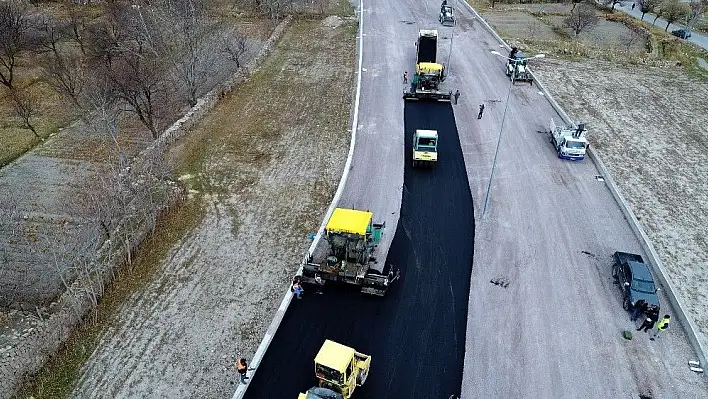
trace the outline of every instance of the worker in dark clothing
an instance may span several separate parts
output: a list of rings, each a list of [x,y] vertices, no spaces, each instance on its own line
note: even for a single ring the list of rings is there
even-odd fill
[[[241,358],[237,363],[237,370],[240,376],[240,379],[241,383],[245,384],[247,379],[248,379],[247,374],[248,369],[247,366],[246,360],[245,358]]]
[[[644,321],[640,327],[635,330],[640,332],[643,328],[644,332],[648,332],[655,325],[656,321],[656,319],[652,319],[649,315]]]
[[[647,311],[648,307],[648,303],[643,299],[642,299],[635,301],[631,318],[631,321],[636,321],[641,314]]]
[[[518,48],[516,47],[512,47],[510,52],[509,57],[510,59],[514,59],[517,52],[518,52]]]
[[[478,119],[481,119],[484,111],[485,105],[483,104],[482,103],[479,107]]]
[[[323,293],[322,289],[325,283],[323,279],[317,274],[316,274],[314,280],[315,278],[315,283],[317,287],[316,294],[323,294]]]
[[[454,95],[454,102],[456,106],[458,104],[458,100],[460,95],[459,89],[458,91],[457,89]]]

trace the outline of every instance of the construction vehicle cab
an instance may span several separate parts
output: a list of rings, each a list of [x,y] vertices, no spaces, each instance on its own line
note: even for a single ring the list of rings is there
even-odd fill
[[[442,5],[439,16],[439,21],[442,25],[447,26],[453,26],[457,23],[454,15],[454,10],[452,6],[446,5]]]
[[[585,134],[586,131],[584,123],[580,123],[576,126],[557,126],[552,118],[551,119],[549,128],[551,137],[550,140],[557,152],[559,158],[571,160],[583,160],[589,144]]]
[[[437,163],[438,155],[437,151],[438,139],[438,133],[434,130],[416,130],[413,137],[413,167],[422,166],[432,166]]]
[[[507,61],[506,74],[514,84],[517,81],[527,81],[533,84],[533,78],[528,69],[528,59],[526,55],[517,49],[519,48],[513,47],[510,52]]]
[[[352,397],[355,388],[363,385],[368,377],[371,360],[371,356],[360,353],[354,349],[326,339],[315,358],[315,374],[318,380],[318,387],[312,388],[305,394],[300,393],[300,398],[314,399],[324,398],[333,399],[337,396],[319,396],[337,394],[338,398],[348,399]],[[332,392],[326,391],[318,388],[323,388]]]
[[[383,274],[383,268],[376,270],[377,262],[372,255],[375,249],[380,242],[385,228],[385,223],[373,223],[373,213],[354,209],[336,208],[329,219],[324,231],[324,237],[329,248],[327,252],[320,255],[320,259],[315,259],[316,254],[308,255],[302,269],[302,281],[311,284],[318,284],[316,277],[320,277],[324,282],[338,282],[360,286],[362,293],[380,296],[384,296],[388,290],[390,284],[400,276],[400,271],[391,267],[387,275]]]
[[[445,78],[445,66],[437,62],[437,50],[438,34],[437,30],[431,29],[421,29],[416,43],[417,53],[415,72],[411,81],[411,86],[409,91],[404,91],[403,96],[404,100],[411,100],[430,99],[440,101],[450,102],[452,97],[452,91],[444,92],[441,89],[441,85]]]

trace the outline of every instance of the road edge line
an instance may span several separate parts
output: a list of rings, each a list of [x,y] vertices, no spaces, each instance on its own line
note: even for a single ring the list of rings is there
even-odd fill
[[[683,305],[676,295],[673,286],[666,276],[666,272],[660,259],[643,228],[619,190],[611,175],[592,146],[588,148],[589,157],[603,176],[610,192],[622,211],[632,230],[639,241],[648,259],[654,275],[659,276],[660,283],[664,286],[667,297],[683,326],[691,345],[703,368],[708,364],[706,360],[706,349],[697,334],[697,328],[684,309]],[[567,123],[572,123],[572,120],[533,72],[529,69],[534,81],[552,106]],[[462,0],[476,17],[494,37],[510,51],[511,48],[466,0]]]
[[[337,190],[308,251],[308,256],[313,254],[319,242],[327,221],[334,210],[343,192],[348,176],[350,170],[356,142],[356,135],[358,123],[358,116],[361,87],[361,81],[363,54],[363,0],[359,0],[358,39],[357,81],[352,122],[350,146],[346,162],[344,168]],[[272,321],[256,351],[248,367],[253,369],[246,384],[242,384],[237,380],[239,385],[231,399],[241,399],[245,394],[255,373],[267,350],[292,300],[293,296],[289,286]],[[302,263],[297,273],[298,274],[302,273]]]

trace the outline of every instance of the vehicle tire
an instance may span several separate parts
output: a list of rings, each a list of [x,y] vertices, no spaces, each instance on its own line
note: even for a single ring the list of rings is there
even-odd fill
[[[628,311],[631,309],[631,305],[630,301],[628,297],[625,297],[623,301],[623,306],[624,310]]]

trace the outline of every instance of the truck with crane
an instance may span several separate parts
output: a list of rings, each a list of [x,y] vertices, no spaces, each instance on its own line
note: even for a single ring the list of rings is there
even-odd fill
[[[336,208],[330,217],[324,230],[324,238],[327,244],[315,250],[313,254],[308,253],[303,263],[300,278],[303,283],[318,285],[323,285],[329,283],[341,283],[359,286],[362,293],[384,297],[392,283],[400,277],[400,270],[391,265],[387,270],[381,266],[373,255],[375,249],[381,241],[385,227],[385,223],[373,223],[373,212],[342,208]]]
[[[553,119],[551,118],[549,127],[550,141],[554,146],[559,158],[571,160],[583,160],[587,150],[589,143],[586,137],[586,133],[585,124],[581,122],[576,125],[556,125]]]
[[[318,386],[309,389],[306,393],[300,393],[297,399],[350,399],[356,388],[364,384],[368,376],[371,363],[371,356],[360,353],[349,347],[327,339],[323,344],[315,358],[315,374],[318,381]]]
[[[437,62],[438,35],[438,31],[434,29],[420,29],[416,44],[417,50],[417,55],[415,68],[415,72],[411,81],[411,85],[410,90],[404,92],[403,96],[404,100],[414,100],[427,99],[445,102],[450,102],[452,97],[452,91],[444,92],[441,87],[442,83],[445,79],[445,66]]]
[[[512,48],[507,59],[506,74],[512,82],[513,85],[517,81],[526,81],[533,85],[533,77],[528,68],[528,58],[524,53],[519,51],[517,47],[512,47]]]

